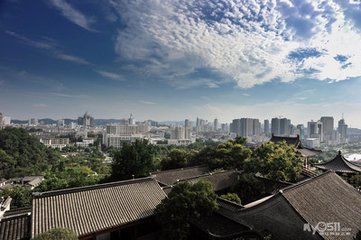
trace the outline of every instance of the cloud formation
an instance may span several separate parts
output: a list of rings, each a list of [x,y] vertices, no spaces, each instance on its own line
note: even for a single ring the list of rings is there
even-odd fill
[[[118,81],[122,81],[124,80],[122,75],[121,75],[117,73],[106,71],[100,70],[96,70],[97,73],[102,76],[110,79]]]
[[[58,49],[59,48],[55,42],[54,40],[44,37],[45,40],[34,40],[21,35],[17,33],[11,31],[5,30],[5,33],[13,37],[18,40],[22,43],[29,46],[40,49],[45,50],[52,54],[55,57],[62,60],[85,65],[93,65],[93,64],[83,58],[73,55],[64,52]]]
[[[86,16],[64,0],[50,0],[51,4],[58,9],[65,18],[77,25],[89,31],[96,31],[90,26],[94,23],[94,19],[90,17]]]
[[[361,76],[361,41],[360,29],[361,23],[355,16],[355,4],[345,0],[324,1],[260,0],[247,1],[225,0],[210,0],[206,1],[190,0],[156,0],[142,1],[123,0],[119,1],[111,1],[111,5],[123,23],[117,34],[115,49],[121,59],[137,62],[139,68],[148,75],[157,77],[176,87],[195,86],[216,87],[226,82],[233,81],[241,88],[247,88],[274,80],[287,82],[303,78],[311,78],[330,81],[338,81]],[[337,56],[346,56],[347,64],[340,62]],[[212,75],[211,82],[209,76],[204,76],[205,72]]]

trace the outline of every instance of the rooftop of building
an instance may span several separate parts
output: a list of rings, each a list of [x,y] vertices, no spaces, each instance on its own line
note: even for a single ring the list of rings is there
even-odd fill
[[[315,167],[322,170],[329,170],[334,171],[340,173],[346,173],[357,174],[361,173],[361,166],[358,165],[349,161],[342,155],[341,151],[339,151],[337,155],[332,159],[326,162],[317,164],[314,164]]]
[[[80,187],[33,194],[32,211],[32,237],[47,231],[52,228],[68,228],[74,230],[78,236],[85,236],[119,227],[151,216],[155,208],[166,195],[157,182],[152,177],[144,178]]]

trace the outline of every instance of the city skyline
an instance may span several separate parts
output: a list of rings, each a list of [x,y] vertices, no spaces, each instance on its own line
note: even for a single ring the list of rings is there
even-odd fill
[[[218,118],[220,122],[229,122],[237,118],[257,118],[261,120],[281,116],[289,118],[295,123],[306,123],[311,120],[317,121],[321,116],[334,116],[335,122],[344,117],[349,126],[361,128],[361,97],[356,90],[361,88],[361,33],[360,3],[353,1],[276,1],[238,3],[229,0],[215,1],[105,1],[101,3],[93,1],[85,3],[78,1],[53,0],[32,2],[20,1],[6,1],[0,4],[0,43],[3,47],[0,57],[0,112],[15,119],[21,119],[50,117],[55,119],[76,118],[86,111],[96,118],[121,118],[133,113],[137,119],[163,121],[201,118],[211,120]]]

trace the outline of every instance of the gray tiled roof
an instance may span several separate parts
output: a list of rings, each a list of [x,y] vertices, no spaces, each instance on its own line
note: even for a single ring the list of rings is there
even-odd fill
[[[299,135],[298,135],[295,137],[278,136],[276,136],[272,134],[272,138],[269,140],[275,143],[282,142],[280,141],[284,141],[289,145],[293,145],[297,148],[302,146],[301,142],[299,138]]]
[[[318,164],[315,164],[315,167],[324,170],[329,170],[341,173],[361,173],[361,167],[357,165],[354,164],[346,159],[342,156],[341,151],[339,151],[337,156],[331,160],[327,162]]]
[[[24,214],[20,214],[7,217],[0,219],[0,239],[3,240],[23,240],[30,239],[30,224],[31,218],[30,213],[26,213]]]
[[[297,184],[285,188],[278,193],[256,204],[250,205],[251,207],[246,208],[235,211],[230,211],[222,207],[218,212],[242,224],[250,226],[259,231],[267,230],[271,232],[273,237],[277,239],[348,239],[352,239],[361,228],[361,194],[334,172],[328,172],[313,178],[309,179]],[[330,223],[339,222],[342,228],[351,228],[351,235],[345,238],[341,238],[335,235],[327,236],[313,235],[303,230],[303,225],[305,222],[310,224],[315,227],[320,222]]]
[[[206,175],[198,176],[193,178],[185,179],[181,180],[184,181],[192,183],[195,183],[202,180],[205,181],[209,181],[212,185],[214,191],[219,191],[230,188],[236,184],[238,179],[238,172],[235,170],[230,170],[226,171],[214,173],[211,173]]]
[[[312,179],[307,180],[303,183],[292,186],[283,190],[283,195],[296,211],[309,223],[313,226],[315,226],[320,222],[324,222],[328,223],[335,222],[340,222],[342,228],[350,228],[353,236],[355,236],[358,231],[361,231],[361,194],[353,187],[336,174],[331,172],[328,172]],[[337,236],[325,236],[324,239],[338,239]]]
[[[169,186],[175,184],[177,181],[194,177],[199,176],[205,174],[209,172],[209,168],[206,166],[197,166],[193,167],[183,168],[154,172],[150,174],[155,177],[156,180],[165,185]]]
[[[38,194],[34,194],[32,208],[32,237],[54,228],[68,228],[74,230],[78,236],[86,236],[91,234],[120,226],[152,215],[155,208],[166,196],[164,192],[153,178],[138,179],[83,187],[42,193]]]

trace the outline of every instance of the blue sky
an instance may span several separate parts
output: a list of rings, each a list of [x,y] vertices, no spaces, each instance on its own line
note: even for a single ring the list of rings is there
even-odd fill
[[[296,124],[331,115],[337,120],[344,114],[346,122],[353,127],[361,127],[361,24],[361,2],[356,0],[313,1],[299,0],[247,1],[225,0],[113,0],[95,1],[67,0],[29,1],[5,0],[0,3],[0,111],[13,118],[26,119],[33,117],[74,118],[88,111],[97,118],[123,118],[132,113],[137,119],[174,120],[202,118],[211,120],[216,117],[222,122],[230,122],[233,118],[250,117],[265,119],[280,116],[288,117]]]

